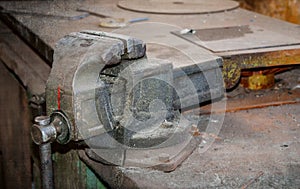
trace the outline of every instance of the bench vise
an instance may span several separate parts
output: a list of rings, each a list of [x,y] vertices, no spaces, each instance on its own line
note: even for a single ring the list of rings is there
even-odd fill
[[[220,98],[224,95],[223,79],[221,71],[222,59],[218,59],[206,63],[178,68],[174,68],[172,62],[156,58],[146,57],[146,44],[138,39],[118,34],[93,31],[83,31],[70,34],[58,41],[54,53],[54,63],[46,87],[46,104],[49,117],[43,122],[40,118],[32,128],[32,137],[35,143],[42,145],[55,141],[61,144],[66,144],[72,140],[86,145],[85,152],[90,159],[101,163],[120,166],[150,167],[164,171],[172,171],[189,156],[201,141],[201,137],[197,133],[201,116],[196,114],[182,113],[186,110],[197,107],[201,103]]]

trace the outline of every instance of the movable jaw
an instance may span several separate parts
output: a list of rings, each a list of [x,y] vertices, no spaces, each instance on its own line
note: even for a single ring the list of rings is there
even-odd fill
[[[72,33],[66,36],[58,42],[55,50],[53,66],[48,80],[46,89],[47,107],[48,114],[59,109],[67,114],[73,126],[70,137],[74,140],[80,140],[85,138],[78,133],[82,124],[87,129],[92,128],[96,125],[100,126],[101,124],[96,117],[89,117],[96,111],[95,102],[94,104],[95,89],[104,87],[104,83],[99,81],[99,76],[101,72],[105,67],[120,64],[122,59],[134,59],[143,57],[145,53],[145,46],[142,41],[124,36],[99,32],[98,35],[91,32],[82,32],[78,33]],[[103,127],[100,133],[107,132]],[[82,105],[86,108],[81,108]],[[91,103],[87,100],[90,99]],[[86,115],[86,117],[81,117]]]
[[[102,32],[86,31],[72,34],[66,36],[58,42],[55,50],[53,67],[46,87],[47,109],[48,114],[55,112],[61,112],[68,120],[71,126],[66,140],[83,141],[90,147],[86,149],[87,155],[94,160],[115,165],[128,166],[153,167],[165,171],[174,170],[195,148],[200,141],[199,136],[192,135],[199,121],[199,116],[193,117],[185,116],[180,113],[180,109],[189,106],[198,105],[203,99],[204,94],[203,90],[208,83],[200,71],[198,76],[196,71],[184,71],[174,70],[171,62],[155,58],[150,59],[145,56],[146,47],[143,41],[122,35]],[[219,76],[213,68],[209,70],[211,82],[215,83],[219,82]],[[214,84],[218,89],[214,91],[222,91]],[[199,84],[198,80],[205,83]]]

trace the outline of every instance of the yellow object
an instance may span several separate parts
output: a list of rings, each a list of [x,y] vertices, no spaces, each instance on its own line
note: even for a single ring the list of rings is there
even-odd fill
[[[269,74],[265,75],[260,73],[253,73],[253,75],[248,77],[242,77],[241,81],[241,85],[246,88],[253,90],[267,89],[273,87],[275,82],[275,78],[274,74]]]
[[[122,18],[104,18],[106,19],[102,19],[99,25],[100,27],[113,28],[119,28],[124,27],[128,24],[124,21],[126,20]]]

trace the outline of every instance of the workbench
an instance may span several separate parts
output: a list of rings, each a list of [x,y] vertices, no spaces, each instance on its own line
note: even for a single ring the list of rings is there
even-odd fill
[[[53,15],[62,13],[72,18],[84,14],[75,10],[79,8],[116,18],[123,18],[127,20],[146,17],[149,21],[144,21],[121,28],[107,28],[98,26],[102,18],[91,14],[81,19],[67,19],[58,17],[13,13],[5,12],[1,14],[1,50],[0,57],[6,66],[15,73],[31,95],[40,95],[44,93],[44,87],[52,65],[55,46],[57,41],[72,32],[87,30],[98,30],[128,35],[145,41],[147,45],[147,57],[158,58],[172,62],[175,68],[180,68],[187,65],[206,63],[213,60],[223,59],[219,66],[223,68],[223,74],[227,89],[231,89],[237,86],[241,74],[241,70],[260,67],[270,67],[282,65],[295,65],[300,63],[300,26],[271,18],[239,8],[214,13],[177,15],[173,14],[155,14],[131,11],[120,8],[116,5],[118,1],[73,1],[63,2],[58,1],[44,2],[0,2],[0,6],[6,10],[23,10],[35,12],[46,12]],[[300,169],[299,161],[300,153],[298,146],[300,139],[300,104],[294,101],[289,105],[241,111],[233,113],[226,113],[219,136],[206,136],[215,137],[216,141],[206,151],[200,150],[206,146],[201,146],[175,170],[169,173],[145,168],[110,166],[95,162],[88,158],[83,150],[75,142],[65,146],[54,146],[55,152],[53,155],[55,180],[56,188],[89,188],[104,187],[101,182],[107,187],[118,188],[237,188],[241,187],[262,188],[297,188],[300,183],[299,173]],[[258,39],[249,37],[231,44],[232,38],[225,39],[221,42],[210,41],[210,37],[205,43],[192,35],[184,36],[179,33],[185,28],[195,30],[199,33],[224,31],[233,27],[247,31],[258,32]],[[21,60],[16,63],[6,49],[11,49],[14,53],[18,54],[20,38],[39,55],[21,56]],[[288,77],[299,77],[299,66]],[[292,93],[299,99],[299,88]],[[218,28],[228,28],[222,31]],[[187,55],[182,57],[182,52]]]

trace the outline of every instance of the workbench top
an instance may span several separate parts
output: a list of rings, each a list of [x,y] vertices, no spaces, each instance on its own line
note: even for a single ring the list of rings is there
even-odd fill
[[[117,0],[112,1],[104,0],[100,1],[71,1],[67,3],[63,1],[17,2],[0,2],[0,6],[5,10],[22,11],[28,13],[9,13],[1,17],[12,27],[41,54],[51,65],[53,51],[56,42],[64,36],[72,32],[76,32],[84,30],[99,30],[109,32],[123,33],[142,39],[149,43],[149,48],[148,53],[156,57],[162,55],[153,44],[160,42],[160,45],[168,45],[176,49],[185,53],[189,56],[195,54],[199,57],[199,61],[205,61],[221,56],[270,51],[286,49],[298,49],[300,41],[300,26],[274,19],[238,8],[228,11],[215,13],[174,15],[162,14],[156,14],[128,11],[117,6]],[[219,53],[213,53],[213,51],[198,45],[193,44],[169,33],[184,29],[203,30],[201,29],[230,27],[232,26],[245,26],[254,27],[268,31],[260,37],[261,40],[266,34],[266,38],[271,39],[267,35],[276,35],[276,37],[285,36],[287,39],[279,39],[279,44],[273,41],[265,42],[271,47],[263,48],[238,50],[242,46],[246,46],[241,43],[234,44],[233,50]],[[98,16],[91,15],[80,19],[76,18],[84,14],[83,12],[76,12],[78,8],[91,11],[95,13],[115,18],[121,18],[127,21],[137,18],[146,18],[149,20],[130,24],[123,28],[112,28],[100,27],[99,25],[103,19]],[[74,20],[58,17],[62,15],[74,19]],[[172,61],[176,62],[177,57],[173,55]],[[294,44],[289,46],[289,42],[294,40]],[[219,41],[220,44],[225,44],[226,41]],[[43,16],[39,14],[53,15],[51,16]],[[173,50],[169,53],[176,54]],[[233,39],[228,39],[229,43]],[[40,13],[31,15],[31,13]],[[163,56],[165,58],[171,56]],[[283,44],[286,40],[286,45]],[[244,38],[249,41],[250,39]]]
[[[300,140],[299,130],[300,122],[300,112],[299,104],[294,105],[290,105],[249,110],[226,114],[222,128],[216,140],[208,150],[203,152],[201,144],[186,161],[173,172],[167,173],[151,169],[133,168],[128,168],[105,166],[95,163],[87,158],[84,153],[80,153],[81,157],[90,165],[99,171],[105,180],[115,188],[148,188],[229,188],[291,188],[297,188],[300,182],[299,173],[300,166],[299,163],[300,152],[298,147]],[[210,137],[217,137],[215,136],[208,136],[203,140],[209,140]],[[115,177],[111,175],[117,175],[120,177]]]

